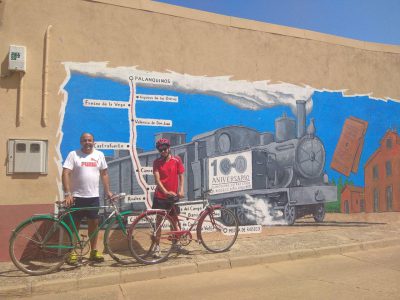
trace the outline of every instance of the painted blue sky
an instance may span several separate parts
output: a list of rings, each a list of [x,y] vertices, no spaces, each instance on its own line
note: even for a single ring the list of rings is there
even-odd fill
[[[249,0],[251,1],[242,0],[155,0],[158,2],[162,2],[180,6],[248,19],[315,31],[365,41],[397,45],[400,45],[400,0]]]
[[[167,131],[187,133],[187,142],[195,135],[226,126],[233,125],[241,125],[253,128],[261,132],[275,132],[275,119],[285,113],[290,117],[294,117],[289,107],[281,106],[260,110],[245,110],[229,104],[217,97],[206,95],[179,93],[175,91],[138,87],[137,92],[143,94],[174,95],[179,97],[179,103],[145,102],[138,101],[136,107],[137,117],[142,118],[169,119],[173,121],[173,127],[153,127],[137,126],[138,140],[137,147],[146,150],[154,150],[154,135],[159,132]],[[345,177],[329,167],[337,143],[345,120],[351,116],[367,121],[368,127],[358,173],[348,177],[358,185],[364,185],[363,166],[372,153],[378,148],[380,140],[388,129],[399,127],[400,104],[392,101],[385,102],[364,97],[343,97],[341,93],[325,92],[315,92],[313,96],[313,109],[307,117],[307,125],[311,117],[315,119],[315,123],[317,135],[322,141],[326,150],[326,171],[331,178]],[[125,101],[129,101],[130,91],[129,86],[109,79],[92,77],[73,72],[65,88],[68,94],[68,100],[62,130],[64,134],[61,146],[61,152],[64,159],[68,152],[79,147],[79,137],[82,132],[93,132],[97,141],[124,142],[129,142],[129,122],[128,109],[112,109],[83,107],[82,100],[86,98]]]

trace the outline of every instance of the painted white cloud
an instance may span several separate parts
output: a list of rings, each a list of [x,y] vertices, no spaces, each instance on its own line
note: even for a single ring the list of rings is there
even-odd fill
[[[290,106],[294,112],[296,105],[296,100],[303,100],[307,101],[307,111],[310,111],[312,107],[312,101],[311,97],[315,90],[308,86],[299,86],[287,83],[271,83],[268,81],[260,81],[252,82],[244,80],[233,80],[228,76],[213,77],[203,76],[196,76],[185,74],[181,74],[171,71],[163,72],[151,72],[140,70],[135,67],[108,67],[106,62],[93,62],[83,63],[65,62],[64,64],[68,73],[73,72],[77,72],[91,76],[108,78],[119,82],[128,83],[129,77],[133,75],[148,76],[170,79],[173,85],[169,86],[162,85],[163,89],[171,89],[187,93],[205,94],[212,95],[219,97],[228,103],[243,109],[258,110],[279,105],[283,105]]]
[[[214,95],[233,105],[243,109],[255,110],[259,110],[279,105],[290,106],[294,114],[296,110],[296,100],[303,100],[308,102],[306,104],[307,114],[312,110],[312,96],[315,91],[320,91],[341,92],[344,97],[361,96],[367,96],[373,99],[386,101],[387,100],[400,101],[395,99],[389,99],[373,98],[372,93],[368,94],[345,94],[346,90],[319,90],[306,85],[301,86],[288,83],[271,83],[268,80],[251,82],[244,80],[232,80],[230,76],[211,77],[205,76],[195,76],[187,74],[182,74],[171,71],[161,72],[152,72],[140,70],[136,67],[108,67],[108,62],[90,62],[84,63],[68,62],[64,62],[65,67],[69,78],[70,72],[77,72],[97,77],[98,76],[111,79],[119,82],[128,83],[129,77],[133,75],[144,76],[151,76],[168,79],[172,82],[172,86],[160,86],[161,88],[166,89],[170,88],[181,92],[190,93]]]

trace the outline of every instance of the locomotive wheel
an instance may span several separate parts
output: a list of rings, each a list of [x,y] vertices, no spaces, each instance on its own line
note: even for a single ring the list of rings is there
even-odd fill
[[[232,215],[228,214],[222,213],[222,215],[221,217],[224,223],[229,226],[233,225],[235,221],[231,216]],[[230,207],[235,205],[235,201],[231,199],[227,199],[223,202],[223,206],[228,209],[234,212],[236,211],[236,208]]]
[[[313,219],[314,217],[315,222],[319,223],[323,222],[325,215],[325,209],[324,204],[320,204],[315,207],[315,210],[313,214]]]
[[[296,207],[291,205],[290,206],[289,203],[285,205],[284,212],[284,218],[288,225],[293,225],[296,219]]]
[[[237,207],[235,210],[235,212],[239,222],[239,225],[243,226],[248,224],[248,219],[245,212],[245,209],[241,207]]]

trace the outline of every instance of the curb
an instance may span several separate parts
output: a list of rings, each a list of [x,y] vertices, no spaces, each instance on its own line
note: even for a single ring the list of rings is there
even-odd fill
[[[226,269],[237,268],[259,264],[264,264],[308,258],[342,254],[350,252],[354,252],[400,245],[400,238],[387,239],[335,246],[298,250],[288,252],[257,255],[253,255],[246,257],[237,257],[203,261],[199,262],[179,265],[165,266],[150,266],[136,270],[123,270],[114,273],[95,275],[84,278],[66,279],[60,279],[48,281],[29,282],[25,285],[19,285],[0,287],[0,297],[19,297],[39,295],[71,291],[71,289],[82,289],[107,286],[139,281],[158,279],[205,272],[211,272]]]

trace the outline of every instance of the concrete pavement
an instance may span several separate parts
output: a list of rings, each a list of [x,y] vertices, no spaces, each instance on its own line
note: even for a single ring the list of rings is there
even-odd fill
[[[0,263],[0,298],[8,298],[12,299],[19,296],[26,296],[48,294],[58,292],[116,285],[131,282],[219,270],[259,264],[293,260],[310,257],[318,257],[335,254],[339,254],[368,249],[400,245],[400,213],[379,213],[377,214],[357,214],[353,215],[333,214],[327,214],[325,222],[320,224],[315,223],[312,218],[301,219],[293,226],[265,226],[262,233],[256,234],[240,235],[232,250],[226,253],[216,254],[207,252],[202,246],[192,242],[186,249],[190,250],[190,255],[172,255],[167,262],[153,266],[143,266],[134,262],[127,266],[119,265],[107,256],[104,264],[90,264],[86,262],[82,265],[77,267],[63,266],[60,272],[41,276],[29,276],[19,271],[10,263]]]

